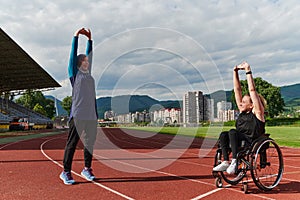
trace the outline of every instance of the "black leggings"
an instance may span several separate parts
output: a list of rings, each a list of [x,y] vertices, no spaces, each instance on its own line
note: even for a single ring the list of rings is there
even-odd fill
[[[220,145],[224,159],[224,160],[229,161],[229,151],[231,148],[232,154],[232,158],[235,160],[238,152],[238,149],[241,145],[242,140],[243,141],[247,141],[245,142],[249,143],[249,138],[244,134],[240,133],[235,129],[231,129],[230,131],[226,131],[222,132],[221,133],[219,137]]]
[[[73,159],[77,144],[81,138],[84,145],[84,155],[85,167],[89,168],[91,167],[93,151],[93,147],[95,142],[97,131],[97,121],[95,120],[74,120],[74,118],[72,118],[69,123],[69,133],[65,149],[63,162],[64,166],[64,171],[71,171]],[[85,132],[84,134],[82,133]]]

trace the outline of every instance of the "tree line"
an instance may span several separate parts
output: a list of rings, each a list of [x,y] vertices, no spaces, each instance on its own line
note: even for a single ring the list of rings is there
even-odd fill
[[[46,98],[41,91],[26,90],[25,93],[15,100],[16,103],[21,105],[32,110],[45,116],[51,119],[55,116],[56,112],[55,103],[52,99]],[[62,102],[62,106],[68,113],[69,114],[70,113],[71,103],[71,96],[70,98],[69,96],[64,98]]]

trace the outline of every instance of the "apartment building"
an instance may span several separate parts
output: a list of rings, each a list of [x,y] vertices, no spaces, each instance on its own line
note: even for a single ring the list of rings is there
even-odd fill
[[[238,112],[234,110],[232,110],[232,104],[233,103],[229,102],[222,101],[217,103],[217,115],[218,121],[222,122],[231,121],[235,120],[238,114]]]
[[[152,118],[151,122],[159,122],[164,124],[167,123],[169,124],[180,123],[182,122],[181,111],[181,109],[177,108],[171,108],[169,109],[162,109],[154,111],[153,110]]]
[[[193,91],[195,92],[190,92],[186,93],[183,97],[183,113],[182,111],[183,117],[183,123],[186,125],[191,126],[199,124],[199,122],[203,121],[207,121],[213,119],[213,112],[214,114],[213,107],[213,100],[212,100],[205,96],[203,94],[201,91]]]

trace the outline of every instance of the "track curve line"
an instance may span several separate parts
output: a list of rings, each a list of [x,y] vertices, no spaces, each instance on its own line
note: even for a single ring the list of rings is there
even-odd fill
[[[97,182],[93,181],[90,181],[94,184],[98,186],[115,194],[126,199],[130,200],[134,200],[134,199],[113,189],[106,186]],[[46,143],[56,139],[60,137],[58,137],[56,138],[49,139],[43,142],[40,146],[40,150],[43,155],[49,160],[60,167],[63,168],[63,165],[58,162],[54,160],[49,156],[46,154],[43,148],[43,147]],[[75,175],[79,177],[83,178],[80,174],[72,170],[71,172]]]

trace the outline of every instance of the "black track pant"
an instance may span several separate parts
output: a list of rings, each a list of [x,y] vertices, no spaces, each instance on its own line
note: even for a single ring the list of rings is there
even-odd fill
[[[74,120],[74,118],[72,118],[69,123],[69,133],[65,149],[63,163],[64,167],[64,171],[71,171],[73,158],[79,139],[81,138],[84,145],[84,157],[85,167],[89,168],[91,167],[93,151],[97,132],[97,121],[95,120]]]
[[[245,142],[249,143],[249,138],[245,135],[241,133],[240,133],[235,129],[231,129],[230,131],[226,131],[222,132],[221,133],[219,137],[220,146],[222,150],[222,152],[224,159],[225,160],[229,161],[229,151],[231,147],[232,154],[232,158],[235,159],[237,155],[238,151],[238,149],[241,145],[242,140],[243,141],[247,141]]]

